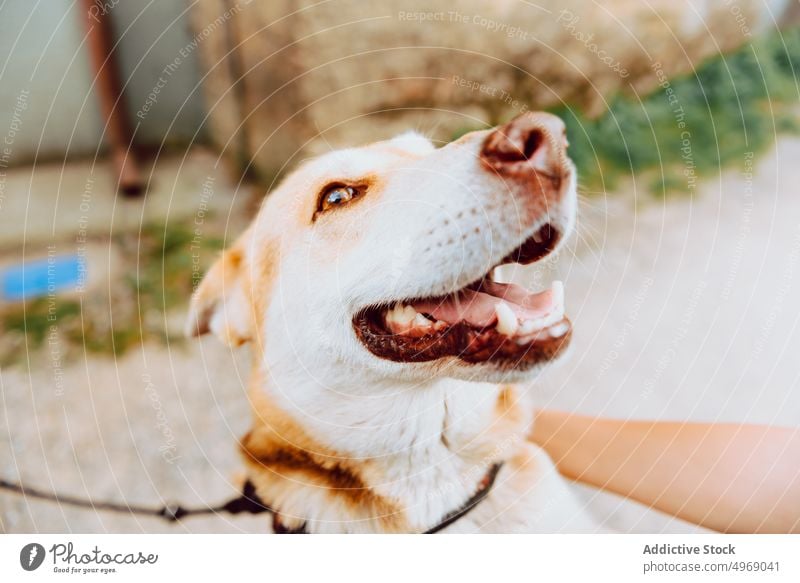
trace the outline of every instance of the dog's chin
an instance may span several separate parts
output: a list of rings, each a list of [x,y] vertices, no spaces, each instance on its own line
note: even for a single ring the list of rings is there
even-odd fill
[[[511,367],[498,363],[489,362],[474,364],[468,364],[458,360],[454,362],[444,364],[438,371],[438,376],[451,378],[463,381],[498,384],[505,383],[527,383],[533,381],[546,369],[550,366],[557,366],[565,357],[569,351],[565,344],[565,348],[560,351],[557,356],[537,364],[529,363],[519,364]]]
[[[493,268],[469,285],[442,296],[403,299],[369,306],[357,312],[353,318],[353,327],[359,341],[374,356],[398,363],[434,363],[447,376],[468,377],[475,381],[511,380],[528,378],[544,365],[557,359],[566,349],[571,337],[571,324],[564,314],[564,292],[561,282],[554,282],[547,290],[532,292],[517,285],[500,283],[493,279]],[[546,222],[496,265],[511,263],[531,264],[553,253],[563,238],[562,230]]]

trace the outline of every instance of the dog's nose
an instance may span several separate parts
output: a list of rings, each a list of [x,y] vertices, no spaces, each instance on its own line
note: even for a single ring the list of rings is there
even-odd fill
[[[543,112],[530,112],[518,116],[508,123],[498,128],[487,137],[482,147],[481,158],[490,168],[503,175],[522,178],[531,177],[538,173],[554,178],[561,178],[569,168],[567,160],[566,149],[568,145],[565,126],[562,120],[554,115]]]

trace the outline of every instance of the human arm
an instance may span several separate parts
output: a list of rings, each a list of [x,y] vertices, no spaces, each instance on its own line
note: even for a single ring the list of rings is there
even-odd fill
[[[753,425],[634,421],[597,418],[546,410],[538,412],[531,438],[551,456],[561,473],[570,478],[623,495],[670,514],[711,529],[727,532],[800,532],[800,429]]]

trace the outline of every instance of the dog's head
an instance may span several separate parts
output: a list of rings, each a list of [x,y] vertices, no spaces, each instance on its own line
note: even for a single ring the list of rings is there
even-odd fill
[[[233,345],[253,339],[268,366],[289,365],[312,375],[330,375],[332,370],[371,372],[382,378],[417,380],[441,375],[479,381],[515,380],[557,357],[569,340],[570,324],[564,315],[563,290],[559,282],[538,293],[492,280],[493,268],[508,262],[533,263],[552,253],[573,229],[576,207],[575,168],[567,156],[564,124],[551,114],[528,113],[495,130],[473,132],[437,150],[423,137],[412,133],[364,147],[331,152],[303,164],[272,193],[249,228],[211,269],[193,297],[189,329],[195,335],[211,330]]]

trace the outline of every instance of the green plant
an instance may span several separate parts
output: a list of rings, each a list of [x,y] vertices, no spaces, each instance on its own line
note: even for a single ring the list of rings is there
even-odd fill
[[[145,340],[176,341],[177,337],[170,337],[164,323],[166,314],[174,308],[184,305],[193,290],[193,286],[223,244],[220,238],[210,236],[196,237],[191,227],[174,222],[167,227],[162,224],[150,224],[143,226],[140,233],[133,232],[116,236],[111,243],[119,249],[120,264],[115,268],[124,274],[121,285],[112,286],[110,297],[103,295],[104,289],[90,290],[81,300],[68,296],[42,297],[5,307],[0,314],[0,329],[5,341],[0,348],[0,367],[21,361],[27,352],[40,349],[47,343],[58,343],[59,357],[84,351],[95,353],[120,355]]]
[[[574,108],[561,108],[556,111],[566,122],[570,139],[570,154],[580,170],[583,184],[596,189],[613,187],[620,176],[652,171],[659,176],[652,183],[656,191],[692,191],[692,179],[709,175],[732,163],[740,163],[747,152],[761,153],[774,139],[777,132],[798,130],[797,105],[800,98],[800,27],[787,31],[770,34],[727,55],[720,55],[701,64],[693,74],[666,80],[669,88],[663,85],[640,101],[628,96],[618,96],[612,99],[608,110],[597,119],[590,119]],[[674,92],[671,102],[667,91]]]
[[[648,182],[655,193],[692,192],[697,179],[715,174],[729,164],[742,164],[745,154],[763,152],[774,140],[778,132],[799,132],[798,105],[800,98],[800,26],[783,32],[776,31],[725,55],[719,55],[700,64],[692,74],[669,79],[654,91],[639,100],[627,94],[610,97],[608,109],[598,117],[590,118],[578,108],[566,106],[552,109],[565,121],[570,142],[570,155],[578,167],[583,189],[604,191],[615,187],[620,177],[645,173],[652,174]],[[469,129],[461,128],[452,139],[462,136]]]

